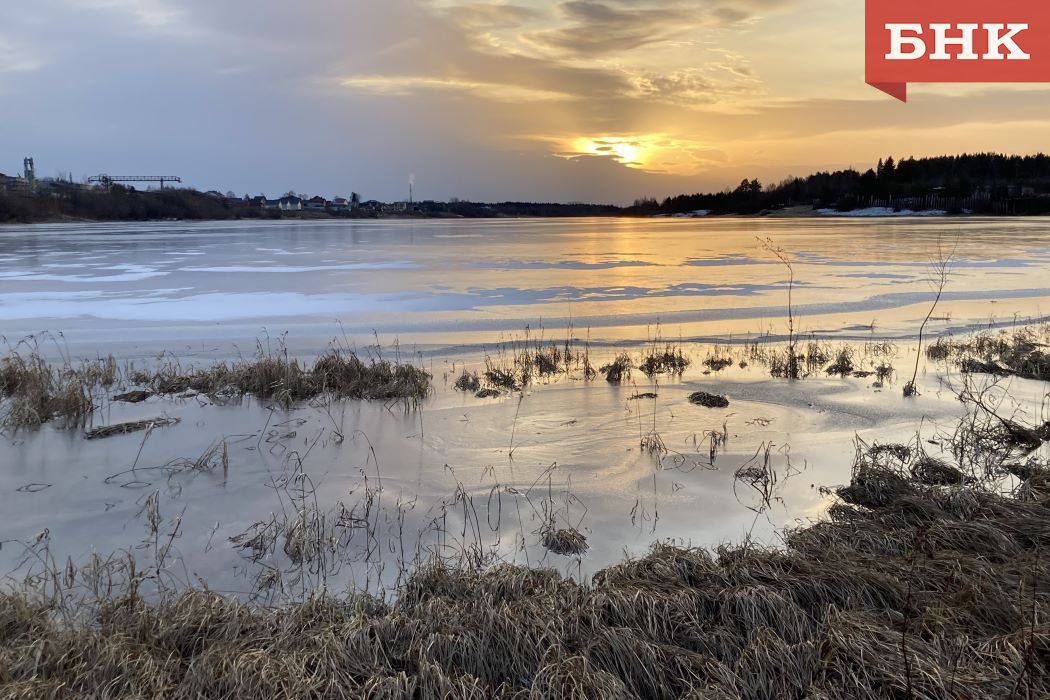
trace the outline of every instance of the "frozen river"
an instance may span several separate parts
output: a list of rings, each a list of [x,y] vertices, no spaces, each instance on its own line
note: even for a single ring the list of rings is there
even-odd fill
[[[794,260],[798,287],[794,300],[808,331],[843,336],[879,335],[894,337],[914,335],[930,295],[928,263],[954,249],[956,258],[944,308],[954,327],[1042,314],[1050,283],[1050,224],[1041,220],[652,220],[548,220],[102,224],[0,227],[0,332],[10,341],[44,330],[63,333],[67,343],[86,351],[128,355],[159,350],[194,353],[252,342],[262,334],[288,332],[291,344],[305,351],[318,350],[337,335],[370,342],[373,336],[430,349],[484,343],[528,327],[558,332],[570,325],[595,341],[643,340],[658,321],[667,336],[705,339],[782,332],[788,273],[758,242],[769,237]]]
[[[781,528],[821,517],[829,498],[820,487],[848,482],[856,440],[913,443],[939,456],[961,410],[944,367],[923,367],[920,398],[905,401],[900,390],[914,363],[914,338],[931,302],[930,263],[954,251],[950,282],[931,329],[938,334],[1042,318],[1050,285],[1050,224],[1035,220],[525,220],[404,222],[181,223],[0,227],[0,331],[10,347],[34,333],[41,351],[61,359],[113,354],[118,361],[151,362],[161,352],[185,364],[252,354],[258,339],[283,335],[290,350],[308,360],[336,339],[359,348],[398,340],[402,357],[423,364],[434,376],[435,392],[417,412],[380,404],[316,402],[283,412],[251,399],[227,405],[202,397],[156,397],[134,407],[99,397],[94,425],[166,416],[181,422],[152,431],[87,442],[79,430],[58,427],[0,432],[0,576],[70,559],[77,566],[124,548],[150,566],[165,541],[164,576],[185,586],[202,579],[220,590],[259,595],[301,595],[316,585],[394,586],[398,561],[454,553],[550,566],[583,577],[665,538],[707,546],[748,537],[776,545]],[[451,388],[461,369],[506,361],[528,327],[531,338],[588,340],[595,365],[626,349],[636,366],[656,335],[681,346],[693,363],[684,376],[651,381],[638,371],[622,387],[572,374],[534,383],[526,391],[483,400]],[[789,272],[760,242],[770,237],[794,263],[794,307],[803,336],[820,338],[830,353],[850,342],[862,370],[887,362],[898,369],[884,388],[868,377],[830,378],[820,371],[798,384],[772,378],[746,341],[774,342],[784,334]],[[338,547],[323,567],[297,566],[280,543],[261,554],[246,547],[316,511]],[[549,554],[540,544],[548,523],[584,533],[592,549],[580,559]],[[1021,383],[1012,389],[1020,412],[1039,413],[1042,389]],[[729,396],[730,409],[701,409],[686,400],[697,389]],[[773,470],[762,491],[736,478],[738,470],[759,465]],[[227,455],[224,468],[196,469],[191,465],[208,453]],[[730,355],[733,367],[712,373],[702,362]],[[667,449],[655,455],[640,446],[655,434]]]

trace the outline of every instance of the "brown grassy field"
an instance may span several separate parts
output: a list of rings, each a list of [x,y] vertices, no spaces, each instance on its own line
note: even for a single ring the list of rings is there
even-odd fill
[[[27,592],[12,592],[0,598],[0,696],[7,698],[75,697],[562,698],[1043,698],[1050,694],[1050,468],[1036,461],[1009,466],[1018,475],[1011,493],[998,493],[944,463],[937,469],[905,446],[882,446],[859,453],[853,476],[827,521],[789,533],[784,549],[772,550],[746,544],[709,551],[656,545],[648,556],[604,570],[585,583],[562,579],[556,572],[508,566],[477,570],[441,565],[422,566],[392,603],[365,596],[335,597],[319,592],[303,602],[270,610],[203,590],[173,593],[149,604],[132,589],[71,608]]]

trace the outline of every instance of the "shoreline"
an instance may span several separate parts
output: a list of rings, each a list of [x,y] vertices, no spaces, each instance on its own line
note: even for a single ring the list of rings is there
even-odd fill
[[[843,487],[819,483],[833,498],[817,521],[786,529],[782,546],[762,546],[747,538],[708,548],[654,541],[648,553],[603,567],[587,580],[577,580],[549,565],[514,565],[456,542],[400,560],[405,579],[383,593],[292,584],[277,596],[242,597],[211,588],[205,581],[180,583],[158,510],[152,531],[158,560],[136,564],[121,554],[80,566],[50,565],[49,538],[27,546],[37,562],[31,581],[4,580],[0,590],[0,680],[15,698],[59,692],[91,693],[102,687],[126,695],[231,695],[296,696],[325,690],[330,696],[388,696],[661,698],[884,697],[887,692],[918,697],[1003,697],[1050,692],[1050,592],[1038,582],[1050,579],[1050,464],[1015,422],[1004,423],[978,399],[967,404],[966,431],[938,433],[957,442],[938,446],[916,435],[910,442],[858,441],[851,475]],[[280,576],[326,569],[338,551],[323,544],[333,523],[306,498],[272,539],[252,530],[252,539],[231,539],[268,568],[290,556],[293,565],[267,586],[285,586]],[[764,509],[777,500],[776,472],[760,463],[736,471],[735,479]],[[539,532],[560,561],[583,560],[588,541],[567,528]],[[991,352],[1008,359],[1026,342],[997,345],[972,338],[957,349],[938,347],[934,355],[964,361],[956,352]],[[214,454],[196,466],[172,467],[206,480],[232,468]],[[379,518],[354,525],[379,530]]]
[[[774,219],[829,220],[853,219],[874,220],[912,220],[916,219],[943,220],[974,220],[991,219],[995,220],[1044,219],[1050,215],[1006,215],[913,211],[897,213],[869,214],[866,209],[821,213],[813,207],[750,214],[734,213],[700,215],[686,214],[636,215],[628,214],[588,215],[575,216],[503,215],[485,217],[406,215],[384,215],[372,217],[352,217],[317,214],[306,216],[282,216],[278,218],[258,218],[252,217],[185,219],[162,218],[158,219],[95,219],[67,216],[20,222],[0,222],[0,228],[38,225],[91,224],[219,223],[250,222],[262,224],[288,222],[331,222],[338,221],[350,223],[392,221],[461,221],[540,220],[608,219],[625,220],[715,220],[736,219],[751,220]]]

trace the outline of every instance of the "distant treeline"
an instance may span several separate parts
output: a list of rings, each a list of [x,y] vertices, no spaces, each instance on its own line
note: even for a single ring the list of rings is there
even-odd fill
[[[759,214],[798,206],[835,209],[846,211],[869,207],[920,210],[936,209],[959,214],[1027,215],[1050,214],[1050,155],[1008,156],[993,153],[900,160],[888,157],[866,172],[850,169],[789,178],[773,186],[764,186],[758,179],[743,180],[738,187],[717,193],[681,195],[662,200],[642,199],[627,209],[611,205],[512,202],[484,203],[455,200],[444,202],[426,201],[409,205],[372,202],[351,210],[285,211],[264,208],[250,201],[186,189],[140,191],[117,185],[107,190],[53,185],[49,191],[32,196],[0,190],[0,223],[78,219],[108,221],[181,219],[188,220],[315,218],[377,218],[400,217],[437,218],[641,216],[686,214],[703,210],[712,214]]]
[[[1010,156],[995,154],[966,154],[895,161],[892,157],[880,161],[876,167],[863,172],[854,169],[816,173],[804,178],[793,177],[771,186],[764,186],[756,179],[743,181],[737,188],[709,194],[680,195],[660,201],[653,199],[639,200],[624,213],[635,215],[671,215],[706,210],[713,214],[752,214],[798,206],[838,209],[844,211],[875,206],[903,209],[944,209],[950,213],[1003,214],[1050,214],[1050,155]]]
[[[66,218],[105,221],[131,221],[172,219],[205,220],[244,218],[265,218],[280,212],[267,212],[240,202],[232,202],[191,190],[175,189],[141,192],[115,184],[111,189],[105,190],[70,187],[64,190],[29,196],[17,194],[0,194],[0,222],[29,222],[59,220]]]
[[[264,219],[299,218],[375,218],[404,217],[434,218],[449,217],[479,218],[492,217],[563,217],[614,216],[622,213],[622,208],[609,205],[508,202],[491,204],[460,201],[442,202],[422,202],[410,206],[388,205],[362,206],[354,210],[286,211],[267,209],[245,200],[221,197],[188,189],[174,189],[142,191],[115,185],[110,190],[92,189],[70,186],[31,196],[0,191],[0,223],[26,223],[72,219],[107,221]]]
[[[479,203],[454,200],[446,203],[428,201],[414,205],[415,211],[430,216],[454,216],[468,218],[484,218],[496,216],[511,217],[579,217],[616,216],[623,213],[623,209],[619,206],[579,203],[559,204],[555,203],[504,202],[498,203]]]

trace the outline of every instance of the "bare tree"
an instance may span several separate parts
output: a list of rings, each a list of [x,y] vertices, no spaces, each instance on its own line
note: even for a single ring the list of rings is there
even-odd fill
[[[787,378],[796,379],[801,377],[797,351],[797,341],[793,308],[793,289],[795,281],[795,275],[792,261],[786,252],[775,244],[771,238],[757,238],[760,245],[779,260],[787,269],[789,273],[788,302],[788,355],[785,366]]]
[[[959,238],[957,236],[952,250],[946,254],[940,241],[938,241],[938,254],[936,259],[931,261],[930,266],[929,282],[936,293],[932,305],[919,330],[918,343],[915,366],[912,379],[904,386],[903,393],[905,397],[913,397],[919,395],[916,384],[922,356],[922,348],[926,330],[942,298],[951,273],[951,265],[958,247]]]

